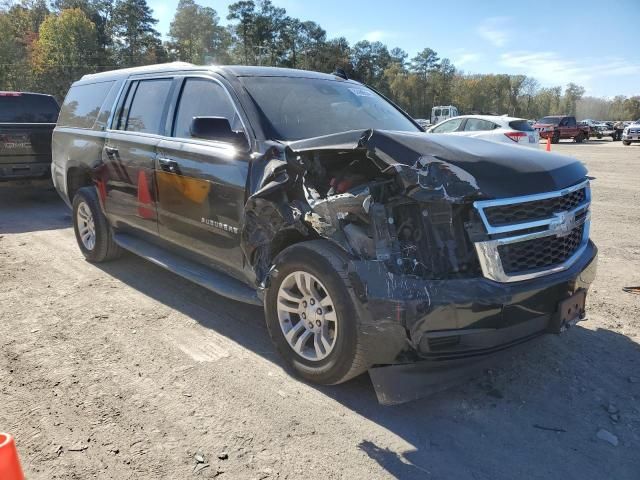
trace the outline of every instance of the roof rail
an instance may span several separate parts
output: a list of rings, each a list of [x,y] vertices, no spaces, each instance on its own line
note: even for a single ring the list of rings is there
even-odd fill
[[[114,75],[114,74],[123,75],[134,73],[140,73],[166,70],[171,70],[189,67],[193,67],[196,65],[186,62],[170,62],[166,63],[146,65],[142,66],[125,68],[87,74],[82,77],[83,80],[90,79],[103,76]]]

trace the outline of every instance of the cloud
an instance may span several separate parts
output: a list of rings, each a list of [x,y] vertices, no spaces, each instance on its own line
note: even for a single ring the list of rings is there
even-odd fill
[[[379,30],[376,30],[365,33],[365,34],[363,38],[369,42],[373,42],[380,41],[386,38],[389,38],[393,36],[391,33],[385,31]]]
[[[462,53],[453,59],[453,64],[457,66],[462,66],[466,64],[473,63],[477,62],[481,57],[481,55],[476,53]]]
[[[524,51],[501,53],[500,60],[501,65],[533,77],[547,85],[565,85],[571,82],[579,84],[589,89],[593,80],[600,80],[604,77],[615,77],[635,75],[640,75],[640,63],[634,63],[624,59],[614,57],[606,59],[586,58],[580,61],[566,59],[554,52],[548,51],[536,52]]]
[[[511,37],[511,33],[507,26],[511,22],[511,17],[492,17],[484,20],[477,28],[477,33],[495,46],[498,47],[504,47]]]

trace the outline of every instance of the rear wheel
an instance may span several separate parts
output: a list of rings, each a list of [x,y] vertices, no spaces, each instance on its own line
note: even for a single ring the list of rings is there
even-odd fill
[[[77,241],[81,251],[88,261],[97,263],[111,260],[120,256],[123,250],[114,242],[113,233],[100,207],[95,187],[83,187],[78,190],[73,199],[73,211],[74,229]]]
[[[369,366],[355,307],[349,292],[351,288],[346,269],[346,257],[335,247],[325,240],[318,240],[296,244],[284,250],[277,258],[265,299],[265,315],[270,336],[282,356],[298,374],[310,381],[321,384],[335,384],[344,382],[364,372]]]

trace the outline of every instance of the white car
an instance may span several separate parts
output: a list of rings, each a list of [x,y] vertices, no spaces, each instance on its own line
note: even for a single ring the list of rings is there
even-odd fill
[[[539,148],[539,133],[533,129],[526,119],[503,116],[479,115],[463,115],[442,122],[428,129],[427,133],[456,135],[473,137],[500,143],[515,144],[535,148]]]

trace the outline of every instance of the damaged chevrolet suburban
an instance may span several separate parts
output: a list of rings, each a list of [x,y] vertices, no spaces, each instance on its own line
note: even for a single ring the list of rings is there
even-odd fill
[[[304,378],[320,384],[339,384],[369,369],[382,402],[396,401],[386,388],[404,378],[428,377],[429,371],[447,372],[549,332],[558,333],[585,317],[585,296],[596,270],[596,246],[589,240],[590,184],[585,167],[572,158],[469,138],[428,135],[403,111],[374,90],[339,73],[329,74],[264,67],[201,67],[180,63],[87,75],[70,88],[53,135],[53,177],[57,190],[73,211],[74,227],[80,250],[90,262],[108,261],[128,250],[226,297],[263,306],[269,333],[285,360]]]

